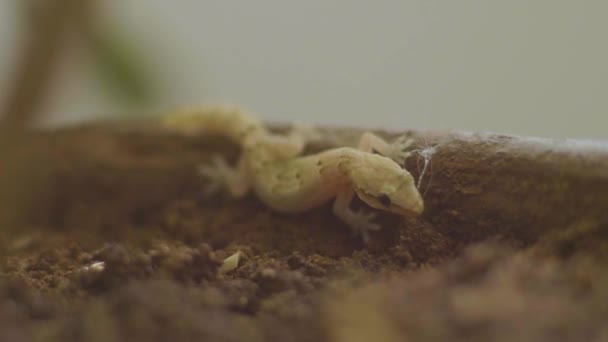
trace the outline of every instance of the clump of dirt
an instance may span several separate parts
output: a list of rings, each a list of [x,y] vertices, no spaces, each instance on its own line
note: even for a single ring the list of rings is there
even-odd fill
[[[19,205],[1,206],[0,219],[0,340],[14,341],[165,340],[284,341],[520,340],[525,341],[551,340],[568,341],[608,339],[605,319],[608,315],[607,228],[608,172],[589,172],[589,165],[608,171],[606,154],[573,154],[550,146],[530,146],[516,138],[489,136],[458,136],[430,133],[406,132],[411,136],[434,146],[432,180],[425,196],[426,212],[418,218],[401,218],[385,214],[378,216],[383,227],[366,246],[332,215],[329,205],[296,215],[277,214],[252,197],[237,201],[222,197],[209,198],[204,195],[204,180],[196,174],[196,166],[218,152],[234,159],[239,150],[224,140],[175,136],[143,125],[134,128],[110,125],[96,125],[50,132],[32,133],[16,154],[14,149],[0,149],[2,161],[18,161],[19,173],[6,162],[0,166],[1,184],[12,184],[0,190],[2,204],[19,194]],[[239,267],[228,272],[218,272],[224,260],[239,251]],[[412,157],[405,166],[417,177],[416,159]],[[356,136],[357,130],[334,131],[338,137]]]

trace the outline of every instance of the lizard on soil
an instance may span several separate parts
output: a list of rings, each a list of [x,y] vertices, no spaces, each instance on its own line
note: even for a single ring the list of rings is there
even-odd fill
[[[177,111],[164,115],[161,120],[164,127],[186,134],[204,134],[225,136],[242,147],[242,151],[236,167],[229,166],[223,157],[215,156],[210,164],[201,165],[199,172],[211,182],[207,190],[211,194],[223,188],[233,197],[240,198],[253,191],[260,200],[275,210],[283,212],[301,212],[323,204],[333,199],[333,213],[349,226],[367,242],[370,232],[382,228],[374,221],[374,213],[356,210],[349,208],[355,194],[370,207],[405,216],[419,215],[424,209],[424,203],[411,174],[399,166],[410,153],[404,151],[410,144],[409,140],[399,139],[391,145],[371,132],[364,133],[360,139],[358,148],[344,147],[335,148],[311,155],[301,156],[307,142],[321,138],[311,127],[295,126],[289,133],[282,135],[271,133],[260,120],[236,107],[218,106],[208,106]]]

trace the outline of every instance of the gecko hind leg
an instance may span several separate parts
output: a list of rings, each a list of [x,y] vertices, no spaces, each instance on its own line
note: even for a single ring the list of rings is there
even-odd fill
[[[380,230],[381,226],[379,224],[372,222],[375,217],[375,214],[371,212],[360,211],[356,211],[350,208],[350,204],[354,196],[354,191],[351,189],[338,193],[333,205],[333,213],[350,227],[355,235],[360,235],[365,244],[369,242],[369,232]]]
[[[322,135],[319,130],[312,126],[304,124],[294,124],[287,134],[267,134],[263,136],[252,136],[245,144],[245,149],[253,150],[257,152],[263,151],[265,156],[275,161],[292,159],[302,155],[307,145],[314,142],[322,141]]]
[[[400,165],[404,165],[405,161],[412,153],[406,150],[413,145],[414,140],[404,135],[400,136],[391,143],[388,143],[387,141],[373,133],[369,132],[364,132],[361,137],[358,144],[358,149],[370,153],[376,152],[391,159]]]
[[[309,124],[298,122],[293,124],[290,130],[287,135],[291,139],[299,140],[304,145],[311,143],[319,142],[323,140],[323,136],[319,129]]]
[[[209,183],[205,191],[206,195],[210,196],[224,189],[228,190],[231,196],[236,198],[240,198],[246,195],[249,191],[250,187],[243,161],[239,160],[237,167],[233,167],[229,165],[224,157],[215,154],[209,164],[203,164],[198,167],[199,173],[207,179]]]

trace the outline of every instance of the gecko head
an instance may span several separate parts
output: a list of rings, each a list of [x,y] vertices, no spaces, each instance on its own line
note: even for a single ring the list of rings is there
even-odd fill
[[[396,163],[388,158],[374,154],[366,154],[362,160],[362,163],[351,171],[351,175],[354,189],[359,198],[371,207],[382,210],[405,216],[411,216],[420,214],[424,209],[424,204],[421,196],[410,173],[402,168]]]

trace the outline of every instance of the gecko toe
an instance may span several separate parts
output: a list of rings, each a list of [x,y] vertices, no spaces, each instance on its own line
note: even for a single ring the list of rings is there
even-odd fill
[[[405,161],[411,154],[411,152],[407,151],[412,145],[414,142],[414,140],[404,135],[396,139],[390,146],[389,152],[387,156],[398,164],[403,165]]]
[[[351,227],[353,231],[353,235],[357,236],[361,236],[362,240],[366,243],[368,242],[370,237],[369,232],[381,230],[381,225],[372,221],[376,218],[376,213],[372,212],[368,212],[358,211],[360,212],[350,211],[350,217],[348,222]]]
[[[199,165],[197,171],[201,175],[206,179],[208,183],[204,191],[206,196],[210,196],[216,194],[221,191],[222,188],[226,182],[226,177],[229,173],[231,171],[229,167],[223,157],[216,155],[212,157],[212,158],[210,163]]]

